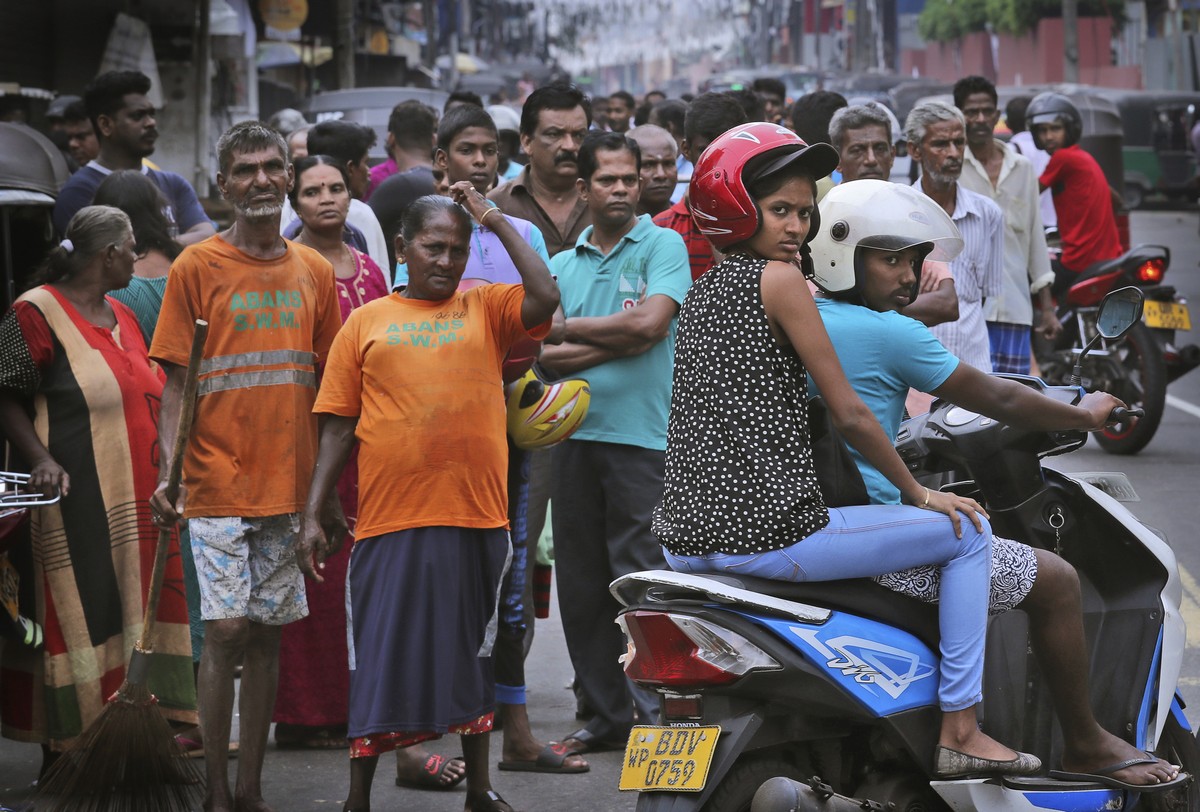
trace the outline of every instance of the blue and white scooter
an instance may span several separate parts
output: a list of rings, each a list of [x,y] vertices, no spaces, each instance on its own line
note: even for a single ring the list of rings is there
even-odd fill
[[[630,574],[610,587],[625,608],[618,619],[629,642],[623,665],[629,678],[661,695],[661,718],[632,732],[622,767],[621,788],[639,792],[637,812],[745,812],[766,781],[753,812],[838,810],[986,810],[990,812],[1125,810],[1135,807],[1198,812],[1200,797],[1195,781],[1156,795],[1129,792],[1092,781],[1068,782],[1045,777],[933,780],[931,761],[941,718],[936,699],[939,661],[936,608],[886,590],[867,580],[797,584],[725,575],[696,575],[658,571]],[[1181,583],[1171,546],[1119,503],[1136,495],[1124,474],[1067,475],[1041,466],[1041,458],[1076,450],[1086,442],[1085,432],[1025,432],[937,400],[929,414],[905,423],[896,448],[923,484],[971,495],[987,506],[995,533],[1059,553],[1079,570],[1089,648],[1091,698],[1099,723],[1142,749],[1154,752],[1194,775],[1200,771],[1200,754],[1177,689],[1185,643]],[[1062,744],[1045,683],[1029,648],[1025,614],[1013,612],[994,618],[989,628],[982,723],[987,733],[1054,766],[1060,763]],[[1099,334],[1117,338],[1141,317],[1141,295],[1128,288],[1109,295],[1098,317]],[[1017,379],[1055,398],[1075,403],[1083,394],[1078,386],[1049,387],[1036,378]]]

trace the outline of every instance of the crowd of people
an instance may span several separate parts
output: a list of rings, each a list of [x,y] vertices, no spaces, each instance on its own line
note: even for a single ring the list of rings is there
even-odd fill
[[[456,92],[440,112],[418,102],[398,103],[388,122],[386,162],[368,165],[374,131],[347,121],[306,122],[295,110],[232,126],[217,141],[217,187],[234,220],[219,232],[182,176],[146,165],[158,134],[146,76],[127,71],[99,75],[71,105],[73,173],[53,211],[61,240],[0,326],[0,417],[35,486],[58,491],[61,502],[35,511],[25,601],[46,642],[5,645],[0,670],[3,735],[42,745],[46,767],[80,736],[124,677],[125,654],[137,637],[158,528],[174,530],[150,683],[182,749],[205,757],[208,810],[270,810],[261,786],[272,722],[276,747],[349,749],[348,812],[369,810],[379,756],[395,752],[397,785],[437,791],[466,782],[468,811],[511,811],[491,782],[490,730],[504,723],[499,769],[564,775],[589,771],[588,752],[623,748],[633,724],[657,719],[658,698],[625,678],[611,580],[634,571],[736,572],[792,581],[864,577],[940,606],[942,726],[932,762],[937,777],[1037,774],[1042,763],[986,736],[977,724],[987,614],[1025,610],[1066,738],[1064,769],[1164,789],[1187,777],[1099,727],[1089,706],[1078,575],[1056,554],[993,536],[983,505],[918,485],[891,446],[903,417],[937,395],[1016,426],[1101,429],[1119,400],[1098,392],[1069,407],[988,371],[1030,373],[1032,334],[1056,335],[1053,295],[1089,264],[1120,253],[1106,184],[1094,161],[1079,149],[1080,117],[1065,97],[1032,99],[1025,108],[1033,142],[995,140],[999,97],[982,76],[960,80],[953,101],[918,104],[901,127],[889,110],[819,90],[788,105],[779,82],[680,100],[618,92],[599,100],[561,82],[531,90],[519,111]],[[531,571],[547,523],[582,726],[548,743],[533,736],[526,703],[525,660],[534,629]],[[808,395],[820,392],[862,475],[870,504],[829,508],[821,496],[809,440]],[[181,493],[170,502],[165,484],[195,319],[209,321]],[[1041,189],[1051,191],[1065,247],[1053,268],[1043,239]],[[551,421],[523,429],[512,413],[565,390]],[[920,171],[911,184],[889,181],[899,142]],[[462,736],[461,758],[432,752],[428,743],[449,732]],[[229,741],[236,695],[240,741]]]

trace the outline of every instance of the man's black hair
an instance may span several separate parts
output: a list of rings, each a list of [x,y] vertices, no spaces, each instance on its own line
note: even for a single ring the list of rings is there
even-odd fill
[[[634,156],[636,168],[639,174],[641,169],[641,152],[640,147],[636,141],[622,133],[595,130],[589,132],[583,141],[578,153],[577,163],[579,175],[588,184],[599,165],[595,154],[600,151],[628,151]]]
[[[1016,96],[1007,103],[1005,110],[1005,120],[1007,125],[1013,134],[1021,132],[1026,129],[1026,111],[1029,105],[1032,100],[1032,96]]]
[[[417,100],[408,100],[397,104],[392,110],[388,122],[388,131],[392,136],[398,148],[404,151],[424,152],[430,149],[438,122],[438,116],[436,110]]]
[[[455,103],[474,105],[483,108],[483,99],[476,93],[472,91],[463,89],[459,89],[450,93],[445,102],[443,108],[443,114],[449,111]]]
[[[985,93],[991,98],[993,105],[998,105],[998,95],[994,84],[985,77],[977,75],[970,75],[960,79],[954,84],[953,91],[954,104],[961,110],[970,94]]]
[[[328,155],[343,163],[358,162],[376,141],[376,134],[372,128],[356,123],[342,120],[329,120],[314,125],[308,132],[307,144],[309,155]]]
[[[734,98],[723,93],[709,92],[696,97],[688,107],[685,120],[684,133],[686,140],[693,144],[699,139],[712,141],[726,131],[749,121],[743,108]]]
[[[630,111],[634,110],[636,103],[635,97],[630,93],[624,90],[617,90],[609,95],[608,99],[620,99]]]
[[[801,96],[792,107],[791,116],[793,130],[808,144],[821,142],[830,143],[828,130],[830,121],[837,110],[848,106],[847,100],[839,93],[833,91],[819,90]]]
[[[545,109],[556,110],[572,110],[577,107],[583,107],[588,127],[592,121],[592,108],[588,98],[576,85],[560,82],[556,82],[537,88],[526,100],[521,110],[520,134],[532,136],[536,130],[541,111]]]
[[[779,78],[766,76],[756,78],[753,82],[751,89],[756,93],[765,93],[778,96],[781,101],[786,100],[787,94],[786,86]]]
[[[439,122],[437,134],[437,149],[448,152],[453,139],[465,129],[473,127],[479,127],[491,132],[498,142],[498,133],[494,120],[482,107],[466,104],[454,108],[447,112]]]
[[[634,126],[640,126],[649,123],[649,118],[653,105],[647,102],[644,102],[638,106],[634,112],[633,119]]]
[[[73,122],[86,120],[90,120],[86,106],[83,99],[69,103],[64,109],[61,118],[65,122]]]
[[[763,121],[766,115],[765,106],[762,100],[754,91],[747,89],[725,91],[725,94],[734,99],[742,108],[746,116],[747,121]]]
[[[151,79],[139,71],[109,71],[94,78],[84,89],[83,100],[89,118],[98,137],[102,137],[98,119],[102,115],[113,117],[124,105],[124,97],[131,94],[146,95],[151,87]]]
[[[648,121],[669,131],[677,138],[682,137],[685,130],[685,121],[688,111],[688,104],[680,99],[666,99],[652,106]]]

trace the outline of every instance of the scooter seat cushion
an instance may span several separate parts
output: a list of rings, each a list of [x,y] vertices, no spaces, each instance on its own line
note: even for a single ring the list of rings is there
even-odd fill
[[[938,605],[926,603],[883,587],[869,579],[856,579],[799,583],[725,574],[705,573],[705,578],[720,581],[736,587],[786,600],[815,605],[879,621],[908,631],[934,650],[939,648]]]

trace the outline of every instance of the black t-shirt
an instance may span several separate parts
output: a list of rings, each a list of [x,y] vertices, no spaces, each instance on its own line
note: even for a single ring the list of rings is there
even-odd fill
[[[405,172],[393,175],[382,182],[374,191],[367,202],[376,215],[384,234],[391,263],[395,265],[394,240],[400,228],[401,220],[408,207],[419,198],[436,192],[432,169],[428,167],[417,167]]]

